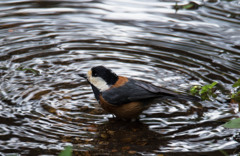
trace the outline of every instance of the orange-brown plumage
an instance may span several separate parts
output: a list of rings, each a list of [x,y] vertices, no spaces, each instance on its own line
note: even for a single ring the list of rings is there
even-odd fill
[[[128,119],[137,118],[141,112],[147,108],[145,104],[144,106],[144,103],[139,101],[135,102],[131,102],[117,106],[118,105],[113,105],[109,103],[101,96],[100,97],[99,102],[102,108],[106,111],[110,113],[114,114],[118,117],[124,119]]]
[[[117,82],[113,85],[112,85],[110,89],[114,87],[115,88],[123,86],[124,84],[128,82],[128,78],[122,76],[118,76],[118,78]]]

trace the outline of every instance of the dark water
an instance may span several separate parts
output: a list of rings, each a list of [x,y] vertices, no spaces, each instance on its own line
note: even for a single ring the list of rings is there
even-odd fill
[[[129,0],[1,0],[0,5],[0,97],[0,154],[5,155],[11,154],[30,155],[56,155],[67,145],[73,146],[74,155],[155,155],[159,154],[170,155],[221,155],[220,149],[230,154],[237,154],[240,148],[239,143],[233,140],[232,136],[239,131],[226,129],[221,125],[232,118],[239,116],[237,105],[229,104],[226,100],[234,82],[240,77],[240,4],[239,0],[227,1],[222,0],[210,1],[195,1],[195,6],[188,10],[184,9],[175,9],[175,1],[163,0],[155,1]],[[96,65],[104,65],[111,68],[118,74],[146,81],[178,91],[186,91],[193,85],[210,83],[217,80],[223,92],[216,100],[197,103],[169,100],[156,102],[140,116],[140,122],[130,123],[113,120],[112,116],[103,111],[94,98],[90,86],[76,74],[87,72],[89,68]],[[188,4],[189,0],[181,1],[178,5]]]

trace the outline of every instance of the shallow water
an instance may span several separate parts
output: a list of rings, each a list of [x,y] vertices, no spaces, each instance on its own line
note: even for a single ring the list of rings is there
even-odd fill
[[[159,1],[119,0],[88,0],[84,1],[56,0],[43,0],[39,1],[31,0],[1,0],[0,5],[0,97],[0,154],[43,155],[56,155],[67,145],[73,146],[74,154],[79,155],[89,154],[94,155],[142,155],[146,154],[153,155],[159,154],[170,155],[221,155],[220,149],[230,154],[235,154],[239,152],[239,143],[233,140],[232,136],[236,134],[238,130],[225,129],[221,124],[239,115],[237,106],[226,101],[232,85],[240,76],[240,4],[238,0],[228,1],[195,1],[195,7],[191,9],[174,9],[177,2],[163,0]],[[104,112],[94,98],[90,87],[85,80],[81,79],[77,74],[86,72],[94,65],[104,65],[110,68],[120,75],[127,76],[146,81],[175,90],[187,92],[191,86],[217,81],[224,94],[216,100],[197,103],[171,100],[157,101],[140,116],[139,122],[129,123],[112,119],[112,115]],[[178,5],[188,4],[190,1],[180,1]],[[32,70],[21,70],[27,68]]]

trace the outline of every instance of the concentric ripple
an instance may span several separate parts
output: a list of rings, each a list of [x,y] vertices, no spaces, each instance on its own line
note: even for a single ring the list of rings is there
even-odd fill
[[[232,154],[239,153],[239,143],[231,138],[239,131],[222,128],[222,124],[232,118],[239,116],[237,105],[227,103],[228,94],[231,90],[231,86],[240,76],[240,25],[239,10],[240,6],[238,0],[228,1],[221,0],[211,1],[196,1],[192,4],[197,5],[189,9],[175,9],[177,5],[181,6],[191,3],[186,0],[181,2],[169,1],[110,0],[106,1],[100,0],[96,1],[44,0],[39,1],[31,0],[9,0],[0,2],[0,126],[0,154],[41,155],[56,155],[66,146],[72,146],[74,155],[155,155],[159,154],[170,155],[220,155],[222,151]],[[204,84],[218,81],[224,94],[214,101],[193,102],[168,100],[154,102],[148,110],[144,111],[138,122],[129,123],[112,119],[112,115],[105,112],[95,100],[90,87],[85,80],[81,79],[77,74],[86,72],[94,65],[104,65],[110,68],[120,75],[131,77],[175,90],[187,92],[192,85]]]

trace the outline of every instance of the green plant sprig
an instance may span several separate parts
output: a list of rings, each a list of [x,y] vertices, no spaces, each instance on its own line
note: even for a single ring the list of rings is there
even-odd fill
[[[190,93],[193,95],[197,95],[201,97],[202,100],[210,100],[210,97],[216,98],[218,96],[215,93],[216,89],[214,87],[219,83],[215,81],[214,83],[213,81],[213,83],[202,86],[198,85],[199,86],[194,86],[190,89]]]
[[[21,66],[15,69],[19,71],[24,71],[32,73],[36,75],[40,75],[40,72],[37,70],[30,68],[25,68]]]
[[[231,95],[231,99],[240,104],[240,79],[238,79],[232,86],[234,89],[233,93]],[[239,107],[240,109],[240,106]]]

